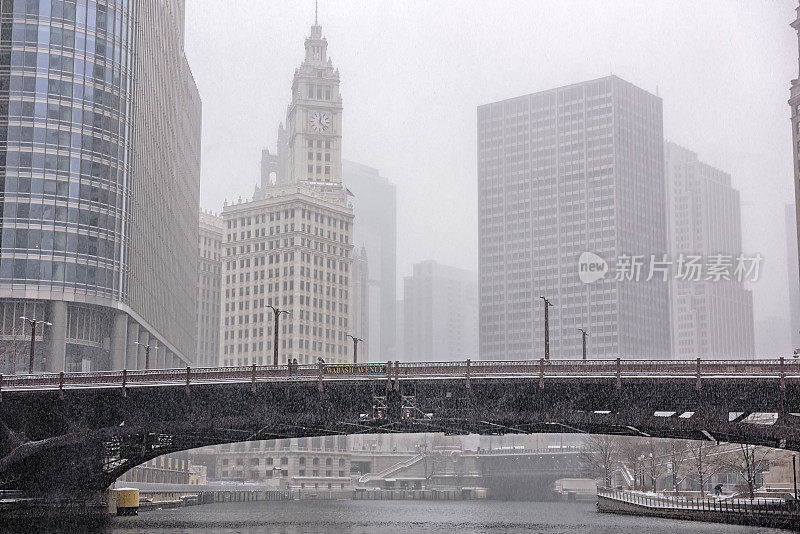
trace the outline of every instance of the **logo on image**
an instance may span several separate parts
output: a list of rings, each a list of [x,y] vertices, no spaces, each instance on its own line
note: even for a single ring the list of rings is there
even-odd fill
[[[592,252],[585,251],[580,255],[578,263],[578,274],[581,281],[586,284],[592,283],[604,277],[609,269],[608,264],[603,258]]]

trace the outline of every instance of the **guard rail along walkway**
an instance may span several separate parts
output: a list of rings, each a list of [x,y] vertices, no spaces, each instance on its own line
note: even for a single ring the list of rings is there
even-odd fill
[[[754,360],[697,360],[565,360],[487,361],[428,362],[413,363],[389,362],[379,365],[386,371],[382,374],[359,373],[357,364],[339,364],[300,365],[292,375],[286,366],[265,366],[161,369],[155,370],[132,370],[20,375],[0,375],[0,401],[4,391],[60,390],[87,388],[121,388],[123,392],[129,387],[185,385],[187,392],[191,385],[239,382],[248,382],[255,388],[256,383],[293,380],[318,382],[321,389],[323,381],[342,380],[386,380],[388,385],[404,378],[411,379],[464,378],[468,384],[471,379],[500,379],[505,380],[538,378],[541,388],[549,378],[568,379],[612,379],[619,388],[623,380],[638,379],[693,379],[697,389],[701,389],[703,379],[748,378],[773,378],[779,381],[781,389],[785,389],[786,380],[800,380],[800,360],[772,359]],[[328,374],[326,368],[344,368],[345,372]]]
[[[601,512],[648,516],[677,519],[783,528],[800,530],[800,503],[795,499],[769,498],[749,499],[726,496],[715,498],[693,499],[660,494],[636,492],[598,487],[598,508]]]

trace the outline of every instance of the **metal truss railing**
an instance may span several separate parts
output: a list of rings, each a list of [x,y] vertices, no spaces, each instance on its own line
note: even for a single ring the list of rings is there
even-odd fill
[[[785,387],[786,380],[800,380],[800,360],[779,358],[766,360],[550,360],[500,361],[404,362],[386,362],[386,374],[358,374],[356,365],[339,364],[299,365],[293,372],[286,366],[254,366],[202,368],[187,368],[38,374],[22,375],[0,375],[0,393],[14,391],[93,388],[167,386],[235,382],[249,382],[255,387],[256,382],[303,380],[327,381],[336,380],[370,380],[394,382],[403,379],[434,379],[465,378],[468,382],[472,379],[501,379],[538,378],[540,383],[546,379],[615,379],[618,384],[623,380],[652,378],[663,379],[695,379],[699,388],[701,380],[763,378],[779,380],[781,387]],[[346,371],[331,375],[325,372],[325,365],[346,367]]]

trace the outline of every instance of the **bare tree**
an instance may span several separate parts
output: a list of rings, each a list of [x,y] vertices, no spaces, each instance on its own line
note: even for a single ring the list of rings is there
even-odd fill
[[[700,488],[701,497],[705,492],[706,485],[710,483],[711,477],[718,473],[722,464],[716,456],[711,456],[708,454],[710,446],[703,441],[698,441],[686,448],[686,455],[692,466],[693,475],[695,476]]]
[[[757,477],[771,467],[782,463],[780,459],[776,456],[773,449],[754,445],[744,444],[740,444],[738,454],[733,452],[725,455],[724,465],[726,469],[736,473],[740,476],[747,486],[750,500],[754,498],[754,494]]]
[[[656,489],[656,484],[659,477],[667,472],[667,468],[670,449],[669,443],[661,439],[648,438],[646,445],[646,456],[645,463],[650,463],[647,467],[650,477],[651,487],[654,492]]]
[[[620,464],[620,442],[618,437],[605,435],[589,435],[586,438],[580,452],[579,457],[580,461],[585,473],[590,476],[596,478],[602,478],[606,487],[611,487],[611,479],[613,472]]]
[[[670,440],[669,446],[670,468],[671,480],[673,489],[676,495],[678,494],[680,485],[688,476],[692,471],[692,467],[687,460],[688,455],[687,450],[689,445],[685,441],[677,440]]]

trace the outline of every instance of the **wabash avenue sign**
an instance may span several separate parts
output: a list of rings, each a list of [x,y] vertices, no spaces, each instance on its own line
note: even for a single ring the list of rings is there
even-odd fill
[[[387,374],[387,364],[377,364],[329,364],[324,366],[323,371],[325,375],[368,375]]]

